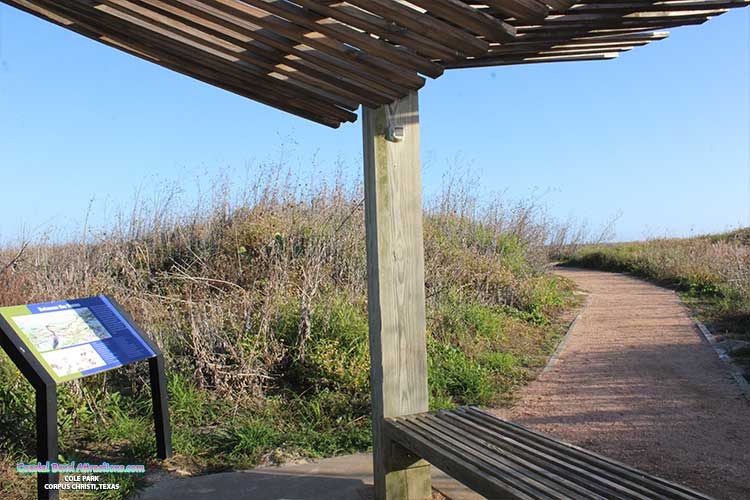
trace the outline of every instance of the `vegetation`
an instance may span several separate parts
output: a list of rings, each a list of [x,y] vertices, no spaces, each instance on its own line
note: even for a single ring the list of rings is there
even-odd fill
[[[218,182],[209,201],[189,210],[173,208],[180,205],[178,192],[170,190],[151,201],[139,203],[129,215],[105,231],[87,231],[80,243],[56,244],[34,243],[2,252],[0,262],[8,263],[0,273],[0,306],[109,293],[124,305],[165,350],[176,457],[167,466],[172,471],[192,474],[366,450],[371,445],[364,230],[361,187],[341,181],[303,186],[286,177],[266,172],[239,193]],[[531,201],[505,207],[500,201],[480,204],[471,193],[445,189],[426,208],[425,230],[430,394],[433,408],[447,408],[458,404],[501,405],[541,367],[564,330],[559,315],[574,303],[571,284],[546,272],[546,243],[559,231]],[[155,455],[147,378],[143,363],[60,386],[61,461],[135,463]],[[33,460],[33,391],[5,357],[0,364],[0,464],[5,472],[18,460]],[[29,498],[35,482],[12,474],[1,477],[3,498]],[[143,479],[117,477],[123,488],[110,498],[125,498]]]
[[[750,350],[746,347],[750,337],[750,227],[727,233],[683,239],[655,239],[643,242],[582,246],[559,256],[566,264],[618,272],[629,272],[678,290],[694,314],[705,323],[720,340],[726,340],[728,345],[741,346],[730,349],[737,362],[746,367],[746,372],[750,374]]]

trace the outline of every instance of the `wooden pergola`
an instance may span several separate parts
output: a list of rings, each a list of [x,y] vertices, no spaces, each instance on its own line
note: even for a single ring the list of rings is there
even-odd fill
[[[471,412],[441,420],[409,420],[408,416],[427,415],[428,403],[418,91],[428,78],[439,78],[446,69],[556,62],[604,60],[668,36],[664,29],[702,23],[733,8],[747,6],[750,0],[545,0],[198,0],[0,0],[10,5],[98,41],[212,85],[330,127],[357,120],[356,110],[362,105],[367,239],[368,291],[376,500],[421,499],[430,496],[430,472],[426,457],[484,492],[504,491],[502,498],[558,498],[527,494],[535,488],[555,489],[544,483],[543,474],[530,486],[516,487],[500,479],[477,476],[478,464],[444,447],[454,429],[464,429],[468,435],[485,425],[501,430],[499,425]],[[561,488],[590,484],[604,489],[589,473],[579,480],[563,480]],[[643,490],[638,473],[621,468],[618,477],[632,477],[635,485],[618,487]],[[436,452],[425,429],[444,432],[442,447]],[[512,427],[516,439],[536,443],[540,438]],[[660,491],[668,486],[655,480],[648,491]],[[668,498],[700,498],[682,492]],[[483,458],[481,464],[503,461],[499,458]],[[604,459],[587,455],[580,463]],[[480,433],[472,442],[490,439]],[[597,464],[604,472],[615,466]],[[558,445],[546,444],[551,455]],[[531,467],[528,477],[541,474]],[[57,450],[47,450],[55,458]]]
[[[573,0],[485,0],[480,2],[451,0],[241,0],[1,0],[7,3],[88,37],[237,94],[332,127],[355,120],[357,107],[379,108],[422,88],[426,77],[437,78],[447,69],[567,61],[585,61],[616,58],[620,53],[669,36],[663,29],[703,22],[732,8],[748,5],[746,0],[599,0],[577,3]]]

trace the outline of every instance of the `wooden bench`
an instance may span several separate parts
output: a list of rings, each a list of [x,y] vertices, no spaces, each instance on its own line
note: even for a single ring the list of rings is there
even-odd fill
[[[475,408],[468,407],[450,411],[442,411],[385,419],[384,431],[389,438],[489,499],[674,499],[708,499],[712,498],[680,485],[656,477],[572,445],[551,438],[496,417]]]

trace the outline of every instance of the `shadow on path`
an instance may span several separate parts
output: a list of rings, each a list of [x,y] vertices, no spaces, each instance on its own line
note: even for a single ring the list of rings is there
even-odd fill
[[[142,492],[135,500],[372,500],[372,457],[368,454],[358,454],[331,458],[313,463],[261,468],[247,471],[231,472],[203,476],[159,481]],[[433,468],[433,487],[453,500],[479,500],[483,498],[465,487],[437,469]]]
[[[260,500],[355,500],[371,498],[370,491],[371,487],[358,478],[335,477],[312,475],[298,475],[261,470],[223,473],[185,479],[173,479],[160,482],[144,492],[137,500],[238,500],[245,499]]]
[[[657,475],[679,482],[721,499],[750,499],[750,431],[750,406],[713,350],[704,340],[675,293],[632,277],[614,273],[562,268],[558,273],[573,280],[590,294],[589,300],[556,365],[524,390],[519,401],[510,411],[497,411],[501,416]]]

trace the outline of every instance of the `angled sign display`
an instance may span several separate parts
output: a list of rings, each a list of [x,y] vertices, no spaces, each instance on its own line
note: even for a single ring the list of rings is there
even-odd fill
[[[80,299],[0,308],[0,315],[5,321],[0,324],[7,335],[16,335],[21,342],[21,348],[26,348],[55,382],[59,383],[119,367],[129,363],[153,357],[157,354],[148,341],[144,339],[105,295]]]

